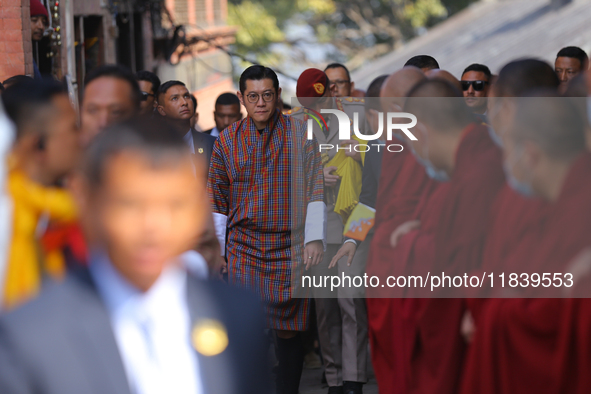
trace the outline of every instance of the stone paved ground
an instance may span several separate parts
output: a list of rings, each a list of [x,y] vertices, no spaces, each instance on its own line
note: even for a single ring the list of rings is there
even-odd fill
[[[304,369],[300,389],[300,394],[326,394],[328,390],[327,386],[321,384],[321,381],[323,369],[319,368],[320,369]],[[375,378],[371,369],[370,371],[369,382],[364,387],[364,394],[378,394],[378,390]]]

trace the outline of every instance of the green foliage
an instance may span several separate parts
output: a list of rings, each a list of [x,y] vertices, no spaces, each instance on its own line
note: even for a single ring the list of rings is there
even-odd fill
[[[407,4],[404,9],[405,18],[407,19],[414,28],[424,27],[429,25],[429,21],[447,16],[447,10],[441,3],[439,0],[418,0]]]
[[[281,57],[270,53],[269,46],[274,43],[294,44],[286,41],[283,31],[288,21],[306,23],[314,29],[315,36],[311,41],[330,43],[354,66],[393,50],[401,42],[412,38],[420,28],[428,27],[463,8],[475,0],[229,0],[228,9],[228,24],[239,26],[235,49],[241,53],[253,55],[259,61],[280,61]]]

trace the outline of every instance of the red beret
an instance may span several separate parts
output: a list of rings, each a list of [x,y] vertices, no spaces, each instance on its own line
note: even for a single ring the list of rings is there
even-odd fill
[[[40,0],[30,0],[30,15],[31,17],[38,16],[44,16],[47,18],[49,17],[48,12],[44,5],[42,4]]]
[[[317,98],[323,96],[328,88],[328,77],[323,71],[313,68],[309,68],[304,71],[297,80],[296,94],[297,98],[301,101],[302,98]]]

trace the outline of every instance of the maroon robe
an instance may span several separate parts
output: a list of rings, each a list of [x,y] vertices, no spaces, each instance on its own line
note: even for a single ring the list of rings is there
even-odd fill
[[[390,303],[391,330],[390,335],[393,352],[391,356],[394,361],[393,367],[388,378],[388,393],[408,393],[412,382],[412,358],[415,344],[417,340],[416,320],[420,315],[425,302],[420,298],[401,298],[405,297],[421,296],[411,289],[393,288]],[[433,245],[435,233],[438,226],[438,220],[442,205],[449,190],[450,182],[438,183],[433,192],[424,196],[418,206],[413,218],[420,221],[420,228],[412,231],[399,239],[396,247],[393,251],[399,264],[393,275],[425,275],[424,269],[435,258]]]
[[[563,299],[514,299],[492,299],[487,302],[480,314],[462,384],[462,393],[567,393],[588,392],[590,381],[587,371],[591,363],[589,336],[591,325],[591,306],[589,300]],[[591,165],[591,154],[585,153],[574,162],[561,191],[559,198],[547,208],[547,215],[538,233],[536,242],[531,241],[522,247],[516,249],[515,256],[506,256],[508,260],[521,261],[524,273],[567,272],[568,265],[585,248],[591,246],[591,210],[589,206],[591,191],[589,180]],[[539,295],[539,289],[531,287],[520,291],[521,297]],[[548,288],[543,295],[560,296],[566,289]]]
[[[486,240],[483,256],[482,265],[479,270],[471,273],[481,278],[483,274],[518,272],[523,270],[522,261],[512,259],[510,256],[520,256],[519,250],[530,247],[531,243],[538,240],[538,232],[542,227],[547,211],[547,203],[540,199],[525,198],[513,190],[509,185],[505,184],[500,193],[493,209],[496,214]],[[474,298],[467,300],[468,306],[475,322],[477,322],[480,312],[488,298]],[[489,297],[502,296],[500,288],[489,288],[488,283],[481,289],[474,289],[473,293],[479,297]]]
[[[485,240],[494,214],[493,209],[498,194],[505,182],[502,164],[501,152],[491,139],[485,127],[481,125],[475,126],[471,125],[465,132],[457,151],[455,168],[447,193],[443,199],[432,241],[423,248],[431,248],[433,259],[413,268],[413,272],[431,272],[431,275],[440,275],[443,270],[448,276],[461,275],[477,270],[481,263]],[[415,316],[410,321],[407,330],[411,335],[412,344],[409,392],[416,393],[454,393],[458,391],[465,347],[465,343],[460,332],[461,323],[465,310],[465,300],[461,298],[430,298],[410,301],[409,309],[415,309]],[[451,296],[460,297],[462,293],[447,290],[439,291],[435,296]]]
[[[391,234],[399,225],[411,219],[422,196],[432,190],[436,183],[427,176],[423,167],[417,161],[406,146],[404,151],[399,153],[384,153],[376,203],[376,217],[374,237],[369,252],[366,271],[368,276],[377,275],[384,281],[388,272],[398,259],[393,259],[392,250],[390,243]],[[387,393],[392,392],[391,377],[395,362],[395,353],[398,349],[393,348],[392,328],[394,323],[393,304],[400,300],[379,297],[390,297],[390,289],[384,288],[369,288],[366,299],[368,316],[369,335],[373,368],[380,391]]]

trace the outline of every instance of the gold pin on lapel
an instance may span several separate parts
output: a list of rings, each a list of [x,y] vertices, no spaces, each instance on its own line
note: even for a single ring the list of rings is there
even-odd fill
[[[198,148],[198,153],[202,154],[203,152],[203,148]]]
[[[214,356],[223,352],[228,347],[228,339],[227,332],[223,324],[217,320],[207,319],[198,322],[193,328],[191,336],[192,344],[196,351],[205,356]]]

